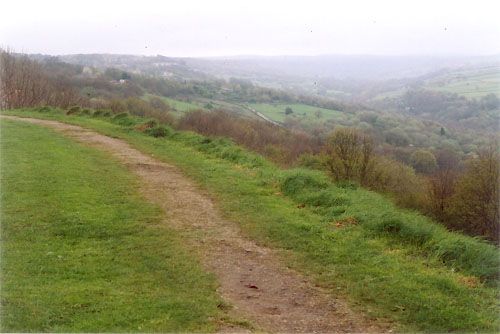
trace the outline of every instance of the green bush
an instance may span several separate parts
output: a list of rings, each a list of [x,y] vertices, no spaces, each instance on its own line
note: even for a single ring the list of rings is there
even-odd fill
[[[99,109],[95,111],[94,112],[92,115],[92,117],[98,117],[102,116],[104,112],[102,112],[104,111]]]
[[[92,115],[94,117],[109,117],[111,114],[112,113],[108,110],[104,109],[98,109],[94,111]]]
[[[155,120],[149,120],[142,124],[147,128],[154,128],[158,126],[158,122]]]
[[[114,123],[124,126],[130,126],[135,124],[136,123],[132,118],[131,119],[129,114],[124,112],[125,113],[119,113],[117,114],[112,118]]]
[[[39,112],[47,112],[51,111],[51,108],[47,106],[42,106],[44,107],[40,107],[36,110]]]
[[[66,112],[66,115],[71,115],[80,113],[81,109],[80,106],[74,106],[70,107]]]
[[[170,130],[163,126],[153,126],[155,127],[147,128],[144,132],[147,134],[151,136],[156,138],[163,137],[167,137],[171,132]]]
[[[85,115],[87,116],[92,114],[92,111],[90,109],[86,108],[82,109],[80,113],[81,115]]]
[[[301,155],[298,160],[298,165],[305,168],[317,170],[323,170],[325,169],[325,165],[326,157],[323,155],[306,153]]]
[[[127,118],[129,117],[129,114],[125,112],[121,113],[119,113],[113,116],[113,119],[116,120]]]

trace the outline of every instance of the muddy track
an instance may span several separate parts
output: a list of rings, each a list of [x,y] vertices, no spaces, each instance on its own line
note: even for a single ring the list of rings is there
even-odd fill
[[[109,152],[132,171],[140,177],[140,191],[148,200],[160,206],[166,213],[165,223],[184,234],[190,247],[197,249],[202,262],[206,269],[215,274],[219,284],[218,291],[222,297],[233,309],[228,313],[235,317],[248,320],[257,331],[278,332],[319,332],[323,333],[344,332],[383,332],[389,329],[367,319],[361,314],[351,311],[343,301],[334,297],[326,291],[317,287],[304,276],[289,269],[281,263],[275,251],[257,244],[243,235],[237,224],[223,219],[209,197],[184,175],[178,168],[158,160],[133,148],[124,141],[102,135],[84,128],[54,121],[3,116],[5,118],[20,120],[49,127],[78,141]],[[225,324],[220,330],[224,332],[240,332],[245,330]]]

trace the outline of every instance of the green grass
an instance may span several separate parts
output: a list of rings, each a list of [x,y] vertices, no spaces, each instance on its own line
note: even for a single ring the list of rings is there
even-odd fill
[[[492,93],[500,97],[500,69],[497,65],[478,69],[455,70],[448,73],[442,74],[427,80],[422,84],[422,88],[442,92],[453,93],[464,96],[468,98],[479,98]],[[394,98],[403,95],[408,89],[403,88],[390,91],[377,95],[374,100],[386,98]]]
[[[281,103],[277,104],[257,103],[250,103],[248,106],[260,112],[274,121],[283,122],[286,117],[295,118],[307,123],[319,123],[329,119],[340,119],[344,117],[343,113],[339,111],[317,107],[301,104],[287,104]],[[285,115],[285,109],[288,107],[292,108],[293,113],[289,115]]]
[[[187,112],[197,110],[202,110],[204,109],[203,105],[195,102],[189,102],[162,96],[156,96],[163,100],[166,103],[173,109],[171,112],[175,117],[180,117],[186,113]],[[146,94],[145,97],[146,99],[155,96],[155,95],[150,94]]]
[[[203,272],[198,263],[185,249],[180,238],[161,221],[160,210],[144,201],[137,193],[138,181],[126,169],[103,153],[73,142],[43,127],[7,120],[1,120],[1,244],[2,248],[1,259],[1,331],[28,332],[82,332],[214,331],[221,316],[217,308],[220,301],[215,291],[216,283],[212,276]]]
[[[396,98],[401,96],[408,91],[407,90],[406,88],[400,88],[398,89],[393,90],[389,91],[386,91],[377,95],[373,97],[373,100],[382,100],[386,98],[392,99],[390,98]]]
[[[255,118],[255,115],[246,109],[239,105],[225,101],[211,99],[199,98],[194,99],[189,102],[177,99],[166,97],[150,94],[145,94],[144,97],[146,99],[154,96],[159,98],[166,102],[172,109],[171,113],[175,118],[180,118],[190,111],[201,110],[207,110],[205,106],[208,104],[211,104],[213,109],[221,109],[225,110],[248,117]]]
[[[154,138],[113,123],[106,119],[72,116],[68,117],[56,112],[46,113],[15,111],[10,113],[56,119],[89,127],[106,134],[124,139],[140,150],[153,154],[158,158],[178,165],[183,171],[211,193],[227,218],[239,223],[244,233],[262,243],[282,250],[283,257],[290,266],[311,276],[317,283],[346,298],[353,308],[366,312],[370,317],[386,319],[393,322],[401,330],[436,332],[451,331],[499,331],[497,282],[494,277],[498,266],[498,249],[481,241],[445,231],[441,226],[414,212],[399,209],[383,196],[363,189],[347,186],[335,186],[321,173],[304,170],[281,170],[261,157],[231,144],[228,140],[210,139],[188,132],[171,132],[165,139]],[[144,121],[131,118],[131,123]]]
[[[427,81],[425,86],[429,89],[459,94],[469,98],[479,98],[488,94],[492,93],[500,95],[500,67],[496,66],[492,66],[479,69],[469,69],[450,72]]]

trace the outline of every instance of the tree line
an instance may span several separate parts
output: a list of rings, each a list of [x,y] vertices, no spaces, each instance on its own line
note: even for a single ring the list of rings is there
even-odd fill
[[[51,105],[54,106],[59,106],[64,108],[74,104],[83,103],[83,99],[73,87],[67,85],[65,81],[52,78],[47,74],[39,63],[28,58],[28,57],[19,55],[15,56],[7,50],[0,50],[0,109]]]
[[[341,128],[331,134],[320,157],[320,166],[327,170],[336,181],[351,181],[370,189],[388,193],[401,205],[419,210],[433,217],[451,229],[461,231],[471,235],[483,237],[496,243],[500,242],[499,201],[499,176],[500,160],[498,143],[494,141],[479,151],[477,155],[466,160],[461,169],[458,156],[451,151],[443,150],[438,152],[438,163],[430,151],[416,151],[415,159],[420,167],[419,173],[415,173],[415,169],[375,153],[372,139],[358,130],[350,128]]]

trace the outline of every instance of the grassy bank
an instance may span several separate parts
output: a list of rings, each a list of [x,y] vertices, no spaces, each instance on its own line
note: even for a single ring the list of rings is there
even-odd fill
[[[33,332],[178,331],[213,331],[220,315],[217,306],[220,301],[215,291],[216,284],[212,276],[203,272],[196,261],[184,250],[180,239],[161,222],[160,211],[140,198],[136,191],[137,181],[125,168],[102,153],[75,143],[43,127],[1,119],[1,238],[2,242],[1,271],[1,331]]]
[[[322,174],[305,170],[282,170],[258,156],[242,149],[223,139],[210,139],[194,134],[167,129],[163,138],[155,138],[133,129],[134,124],[145,120],[128,118],[124,119],[96,118],[89,116],[66,116],[59,112],[13,111],[12,114],[56,119],[89,127],[106,134],[124,139],[140,150],[177,165],[215,197],[223,213],[230,219],[240,224],[245,233],[262,243],[281,249],[289,265],[312,276],[318,283],[330,289],[334,295],[342,295],[349,300],[353,307],[363,310],[373,317],[392,321],[403,330],[444,331],[495,331],[499,330],[497,289],[498,251],[492,246],[479,240],[448,232],[439,225],[414,212],[399,209],[381,195],[348,185],[334,185]]]

